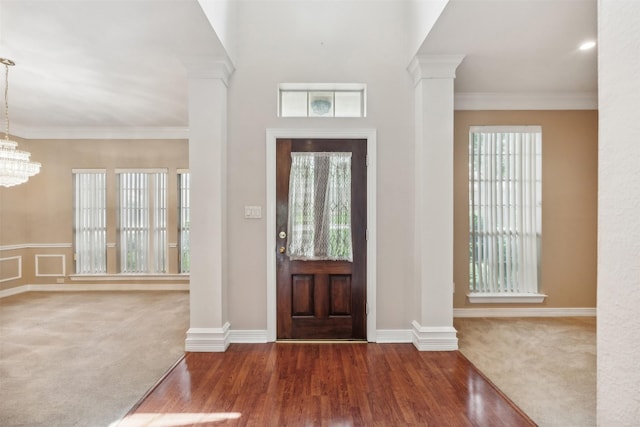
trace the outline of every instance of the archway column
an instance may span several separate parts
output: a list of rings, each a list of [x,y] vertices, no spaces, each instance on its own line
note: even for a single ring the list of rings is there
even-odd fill
[[[457,350],[458,342],[453,323],[453,153],[454,84],[455,71],[464,56],[460,55],[428,55],[415,57],[408,69],[414,78],[415,88],[415,209],[414,213],[415,227],[415,275],[416,316],[412,323],[413,344],[421,351]]]
[[[191,179],[191,222],[190,245],[191,268],[190,275],[190,324],[185,343],[185,350],[192,352],[224,352],[229,344],[230,324],[228,320],[227,301],[227,220],[226,216],[227,194],[227,94],[228,80],[234,68],[228,61],[192,60],[183,60],[188,72],[189,138],[189,167]]]

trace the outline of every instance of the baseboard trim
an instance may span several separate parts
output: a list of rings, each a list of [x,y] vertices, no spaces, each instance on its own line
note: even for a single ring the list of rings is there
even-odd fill
[[[113,283],[107,284],[29,284],[6,289],[0,291],[0,298],[2,298],[27,292],[74,292],[97,291],[189,291],[189,283],[181,284],[135,284]]]
[[[258,343],[268,343],[268,330],[230,330],[230,342],[233,343],[243,344]],[[376,343],[413,343],[413,335],[411,329],[399,330],[377,330],[375,334],[376,339]]]
[[[8,289],[0,290],[0,298],[8,297],[11,296],[23,293],[28,292],[31,290],[29,289],[30,285],[23,285],[21,286],[13,287]]]
[[[230,343],[269,343],[267,330],[230,330]],[[406,330],[378,330],[375,335],[376,337],[376,343],[412,343],[412,331],[408,329]]]
[[[191,328],[187,331],[185,343],[185,351],[190,352],[225,352],[230,343],[230,323],[226,322],[221,328]]]
[[[267,330],[230,330],[230,343],[241,343],[245,344],[254,343],[267,343],[268,341],[267,336],[268,338]]]
[[[455,328],[446,326],[440,327],[421,326],[415,319],[412,323],[413,345],[420,351],[453,351],[458,350],[458,345],[457,332]]]
[[[408,329],[404,330],[399,329],[397,330],[377,330],[375,335],[376,337],[376,343],[412,343],[413,339],[412,330]]]
[[[544,308],[530,307],[528,308],[459,308],[453,310],[454,317],[461,318],[488,317],[596,317],[597,311],[596,307],[566,308]]]

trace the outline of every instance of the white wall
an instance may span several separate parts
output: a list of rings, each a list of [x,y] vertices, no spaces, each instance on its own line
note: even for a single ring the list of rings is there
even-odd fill
[[[640,370],[638,364],[640,349],[640,330],[637,311],[640,304],[640,170],[637,163],[640,158],[640,122],[637,115],[640,110],[640,17],[640,3],[636,0],[598,0],[599,34],[598,38],[599,60],[599,195],[598,298],[598,357],[597,417],[599,426],[637,426],[640,418]]]
[[[265,129],[270,128],[297,128],[332,129],[377,128],[378,158],[378,256],[368,262],[377,262],[377,329],[409,329],[415,314],[410,308],[412,280],[413,200],[413,85],[407,68],[406,2],[341,2],[243,1],[238,3],[236,70],[229,85],[228,209],[229,292],[230,318],[233,329],[266,329],[266,221],[243,219],[243,206],[250,205],[266,206],[265,169]],[[277,85],[284,82],[307,82],[366,83],[368,87],[367,117],[360,119],[283,119],[277,117]]]

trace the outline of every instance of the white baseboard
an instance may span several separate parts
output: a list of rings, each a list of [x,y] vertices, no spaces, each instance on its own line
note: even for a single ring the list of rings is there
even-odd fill
[[[265,343],[269,342],[267,330],[230,330],[230,343]],[[412,331],[408,329],[406,330],[377,330],[375,334],[376,338],[375,343],[412,343]]]
[[[0,290],[0,298],[8,297],[11,296],[27,292],[29,292],[29,286],[31,285],[23,285],[21,286],[15,287],[2,290]]]
[[[230,343],[230,323],[226,322],[221,328],[191,328],[187,331],[185,343],[185,352],[225,352]]]
[[[265,343],[269,342],[267,330],[230,330],[230,343]],[[375,334],[376,338],[375,343],[413,343],[413,335],[411,329],[399,330],[377,330]]]
[[[268,343],[268,338],[267,330],[230,330],[230,343]]]
[[[115,283],[108,283],[106,284],[29,284],[3,290],[0,291],[0,298],[6,297],[27,292],[66,292],[103,291],[189,291],[189,283],[167,284],[162,283],[154,284],[137,284]]]
[[[490,317],[595,317],[597,310],[595,307],[573,308],[543,308],[531,307],[529,308],[460,308],[452,310],[454,317],[461,318]]]
[[[397,330],[380,330],[380,329],[376,331],[376,343],[412,343],[413,339],[412,330],[408,329],[404,330],[399,329]]]
[[[415,319],[412,323],[413,343],[416,348],[420,351],[453,351],[458,350],[458,342],[456,329],[452,327],[429,327],[421,326]]]

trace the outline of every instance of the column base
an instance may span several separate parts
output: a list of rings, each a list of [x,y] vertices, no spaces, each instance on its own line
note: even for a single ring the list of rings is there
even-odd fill
[[[230,343],[230,324],[228,321],[222,328],[190,328],[187,332],[187,336],[185,342],[185,351],[190,352],[225,352]]]
[[[458,350],[458,342],[456,329],[452,327],[437,327],[421,326],[415,319],[412,323],[412,333],[414,346],[420,351],[453,351]]]

